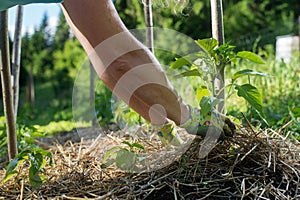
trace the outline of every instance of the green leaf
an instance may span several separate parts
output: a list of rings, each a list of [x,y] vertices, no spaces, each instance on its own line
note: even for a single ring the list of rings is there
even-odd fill
[[[197,40],[196,42],[202,49],[210,55],[211,55],[211,51],[218,45],[218,41],[216,39],[212,38],[207,38],[209,39],[205,39]]]
[[[106,168],[110,166],[116,162],[116,160],[114,159],[110,159],[105,162],[106,163],[101,164],[101,168]]]
[[[215,97],[211,96],[205,96],[201,99],[200,103],[201,113],[202,116],[206,116],[213,110],[216,105],[223,101],[222,99],[219,99]]]
[[[121,149],[121,147],[117,146],[116,146],[112,148],[108,150],[107,150],[105,154],[102,162],[105,163],[108,159],[109,158],[113,156],[117,155],[116,149],[117,150]]]
[[[201,87],[199,87],[196,92],[196,94],[197,102],[199,102],[199,104],[204,96],[209,96],[210,94],[209,90],[205,87],[203,86]]]
[[[9,174],[14,171],[17,167],[18,166],[25,160],[23,159],[19,159],[21,158],[17,157],[15,158],[11,161],[7,167],[6,172],[6,174]]]
[[[125,149],[120,149],[122,150],[118,151],[116,158],[116,163],[117,167],[123,170],[132,170],[135,165],[136,158],[136,154],[133,152],[129,151]]]
[[[207,58],[207,55],[203,52],[197,52],[195,53],[189,54],[180,58],[176,58],[174,62],[171,64],[170,68],[173,69],[177,69],[183,66],[190,66],[193,62],[195,60],[201,58],[199,59],[203,58]]]
[[[31,166],[32,170],[35,170],[33,171],[37,174],[39,173],[42,166],[44,162],[44,159],[42,154],[38,153],[31,153],[33,154],[29,154],[30,162],[31,162]]]
[[[123,141],[122,143],[130,147],[131,148],[134,146],[130,143],[126,141]]]
[[[263,117],[263,112],[262,114],[258,111],[255,109],[254,110],[263,121],[267,126],[270,126],[268,122],[264,116]]]
[[[242,97],[255,109],[264,117],[263,107],[263,103],[261,94],[260,93],[256,87],[250,84],[246,84],[242,85],[238,85],[234,88],[238,91],[238,96]]]
[[[295,118],[300,117],[300,107],[297,107],[293,109],[293,114]]]
[[[34,167],[31,166],[29,169],[29,181],[30,185],[34,188],[38,188],[43,182],[42,178],[37,174],[34,168]]]
[[[9,172],[11,173],[6,173],[6,174],[2,181],[1,182],[1,183],[5,183],[6,182],[10,179],[16,174],[18,174],[18,171],[14,170],[13,170],[11,171]]]
[[[197,70],[199,69],[193,69],[188,71],[187,71],[179,74],[174,77],[177,78],[184,77],[193,76],[201,76],[201,73]]]
[[[292,111],[291,110],[289,106],[288,110],[289,108],[289,114],[296,125],[300,130],[300,123],[296,118],[296,117]]]
[[[132,147],[134,147],[138,149],[144,150],[145,149],[144,146],[139,143],[136,142],[132,144]]]
[[[254,71],[249,69],[244,69],[246,70],[242,70],[237,72],[232,76],[232,80],[234,81],[239,78],[245,76],[253,76],[266,77],[270,77],[270,75],[263,73]]]
[[[18,154],[16,158],[15,158],[9,163],[7,167],[5,176],[1,182],[3,183],[10,179],[14,174],[18,173],[15,169],[20,165],[27,159],[28,159],[29,150],[26,150]]]
[[[176,58],[176,61],[171,64],[170,68],[175,69],[177,69],[183,66],[190,65],[191,63],[190,61],[183,57],[179,58]]]
[[[258,64],[265,64],[264,60],[259,56],[256,54],[249,51],[241,51],[237,53],[237,57],[243,58],[251,61]]]

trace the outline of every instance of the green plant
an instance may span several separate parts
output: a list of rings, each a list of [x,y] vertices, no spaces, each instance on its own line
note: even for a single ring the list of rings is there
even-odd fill
[[[121,142],[127,147],[116,146],[108,150],[105,155],[103,159],[103,163],[102,167],[107,167],[115,163],[118,168],[122,170],[131,171],[136,171],[138,168],[138,164],[143,164],[143,160],[144,162],[146,158],[146,156],[139,153],[139,150],[144,150],[144,146],[143,146],[139,143],[136,142],[132,143],[125,141]]]
[[[98,81],[97,84],[95,95],[95,108],[98,121],[101,126],[106,126],[113,121],[113,114],[111,108],[111,102],[112,92],[106,87],[102,81]]]
[[[28,174],[29,180],[30,185],[34,188],[38,187],[46,180],[46,176],[42,174],[45,172],[45,167],[47,163],[47,159],[49,159],[49,163],[52,167],[53,163],[52,156],[51,152],[49,152],[40,148],[34,143],[36,138],[44,137],[44,134],[34,127],[29,127],[22,125],[18,125],[17,133],[18,145],[18,150],[20,153],[12,160],[10,162],[7,167],[5,176],[1,182],[4,183],[10,179],[15,175],[20,173],[25,163],[30,165]],[[5,127],[1,122],[0,127],[0,143],[1,147],[5,147],[7,143],[7,139],[6,134]],[[0,155],[5,157],[6,148],[1,148]]]
[[[128,127],[126,128],[135,127],[136,125],[147,124],[147,121],[143,118],[135,111],[122,101],[118,101],[113,104],[114,109],[114,120],[120,127],[121,128]]]
[[[21,169],[20,168],[18,172],[18,168],[25,162],[29,162],[30,163],[29,172],[29,182],[32,187],[35,188],[39,187],[41,184],[45,182],[46,178],[46,176],[42,174],[45,172],[45,167],[47,163],[46,157],[47,158],[49,158],[49,163],[52,167],[53,166],[53,162],[52,155],[51,153],[40,148],[33,148],[31,149],[27,149],[19,153],[16,158],[15,158],[11,161],[7,167],[5,176],[1,183],[5,183],[7,181],[15,175],[20,173]]]
[[[171,66],[171,68],[176,69],[183,68],[183,72],[176,76],[180,77],[195,76],[202,78],[204,84],[199,86],[196,92],[196,95],[202,110],[210,110],[225,99],[216,98],[224,91],[226,87],[229,87],[228,97],[232,94],[232,88],[234,88],[238,96],[244,98],[254,109],[263,120],[266,123],[263,107],[263,101],[262,96],[257,88],[251,84],[250,78],[251,76],[260,77],[266,77],[269,75],[248,69],[241,70],[235,73],[231,78],[231,82],[222,88],[216,90],[215,80],[226,66],[237,63],[238,59],[246,59],[257,64],[264,64],[264,61],[257,55],[248,51],[241,51],[236,53],[234,50],[235,47],[228,44],[218,46],[218,43],[216,39],[211,38],[207,39],[197,40],[196,43],[201,49],[200,51],[177,59]],[[237,80],[244,76],[248,76],[248,82],[241,85],[237,83]],[[207,112],[201,113],[205,115]]]

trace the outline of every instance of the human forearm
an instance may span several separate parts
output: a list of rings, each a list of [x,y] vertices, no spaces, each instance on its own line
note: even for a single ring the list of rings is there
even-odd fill
[[[66,0],[63,4],[63,9],[67,19],[74,33],[81,43],[88,54],[99,76],[110,89],[146,119],[154,124],[162,124],[168,118],[180,124],[188,119],[189,115],[189,111],[187,107],[173,89],[156,59],[148,49],[134,38],[125,27],[113,5],[111,0],[90,0],[86,1],[78,0]]]

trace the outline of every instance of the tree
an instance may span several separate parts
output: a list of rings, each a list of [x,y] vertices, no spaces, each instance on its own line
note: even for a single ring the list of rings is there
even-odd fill
[[[252,50],[253,44],[258,37],[262,37],[258,45],[263,46],[266,44],[275,44],[276,36],[286,34],[296,33],[296,28],[295,24],[296,20],[296,15],[298,15],[300,8],[299,1],[295,0],[284,1],[280,0],[264,0],[266,1],[256,0],[251,1],[243,0],[226,0],[224,3],[224,25],[226,29],[225,38],[235,44],[241,49],[247,49]]]
[[[21,61],[22,59],[21,66],[21,70],[24,69],[26,70],[24,71],[28,71],[26,81],[26,102],[28,102],[31,106],[33,109],[35,96],[34,91],[34,87],[33,68],[33,57],[32,55],[34,51],[34,48],[32,47],[31,38],[28,32],[26,32],[22,39],[22,49],[26,49],[26,51],[21,51]]]
[[[70,30],[65,18],[64,14],[62,12],[59,14],[59,18],[58,22],[54,36],[52,47],[53,51],[58,50],[62,50],[66,41],[69,39],[70,39]]]
[[[116,0],[114,3],[117,10],[118,10],[120,17],[126,25],[128,29],[133,29],[143,27],[145,27],[145,24],[143,8],[140,0],[134,0],[128,1],[120,0]]]
[[[69,91],[71,92],[73,81],[76,76],[78,68],[82,66],[83,62],[86,57],[86,55],[79,42],[75,39],[69,39],[64,45],[64,49],[55,51],[53,56],[54,58],[54,67],[52,71],[53,72],[52,77],[53,84],[54,88],[54,91],[58,94],[62,93],[62,91]]]
[[[28,101],[33,109],[35,102],[35,74],[39,74],[36,77],[37,80],[42,80],[44,81],[51,78],[50,75],[52,73],[53,65],[53,57],[50,50],[51,42],[51,36],[50,31],[48,25],[48,17],[45,13],[41,23],[37,29],[36,27],[34,33],[30,36],[27,32],[24,36],[22,40],[23,40],[22,48],[26,49],[26,51],[22,51],[22,64],[21,62],[22,67],[26,69],[29,73],[26,90],[27,103]]]
[[[4,113],[6,117],[7,140],[8,146],[8,155],[10,161],[18,154],[17,143],[16,130],[16,126],[14,118],[13,104],[12,93],[11,81],[10,60],[9,48],[8,29],[8,11],[6,10],[1,12],[0,21],[1,30],[0,43],[0,49],[1,53],[0,62],[1,73],[3,102],[4,109]]]

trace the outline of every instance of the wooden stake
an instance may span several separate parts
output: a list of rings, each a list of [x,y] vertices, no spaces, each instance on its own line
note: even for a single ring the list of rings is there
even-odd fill
[[[13,101],[12,94],[11,79],[10,58],[9,51],[8,28],[8,11],[6,10],[1,12],[0,27],[1,32],[0,35],[0,64],[1,74],[2,88],[3,102],[4,112],[6,120],[7,137],[8,149],[8,153],[9,161],[16,157],[17,153],[17,146],[16,127],[13,108]]]
[[[20,5],[17,7],[16,20],[16,25],[14,35],[13,47],[12,56],[12,76],[14,77],[13,86],[13,104],[14,108],[15,122],[17,119],[18,108],[19,96],[19,81],[20,71],[21,51],[21,44],[22,34],[21,29],[22,31],[23,11],[23,7],[24,6]]]
[[[152,7],[152,0],[145,0],[144,5],[144,12],[146,27],[146,44],[149,49],[154,53],[154,41],[153,24]]]
[[[222,1],[222,0],[211,0],[211,7],[212,27],[212,37],[218,40],[219,46],[224,44],[225,41],[224,36],[223,14]],[[216,79],[214,80],[215,86],[215,90],[218,98],[220,99],[224,99],[224,101],[219,104],[217,110],[221,113],[225,113],[225,93],[224,89],[225,85],[224,83],[225,79],[225,74],[224,70],[225,66],[224,65],[220,65],[218,69],[218,76],[214,78]]]

